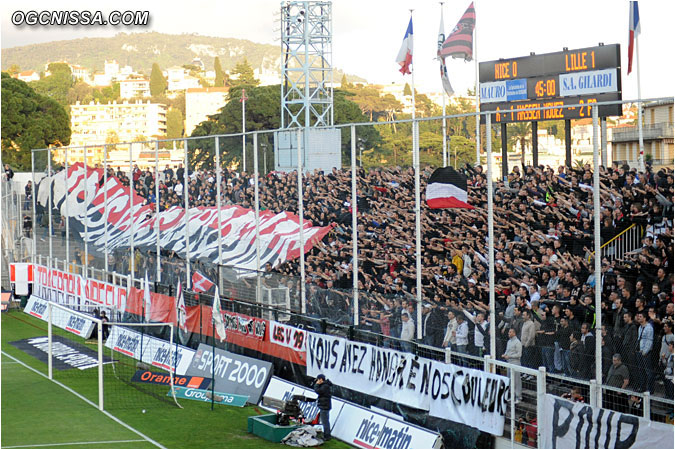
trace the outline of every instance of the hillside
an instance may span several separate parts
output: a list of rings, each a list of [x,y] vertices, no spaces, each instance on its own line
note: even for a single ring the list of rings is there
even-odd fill
[[[254,69],[261,68],[266,71],[278,71],[280,66],[280,49],[278,45],[260,44],[240,39],[212,37],[193,34],[185,34],[173,35],[153,32],[145,33],[120,33],[110,38],[86,38],[29,45],[2,49],[1,68],[6,71],[14,63],[24,70],[43,71],[46,63],[56,61],[65,61],[81,65],[92,71],[103,71],[105,60],[116,60],[121,66],[128,65],[137,71],[149,74],[153,63],[157,62],[163,69],[173,66],[179,66],[190,63],[194,57],[200,57],[209,71],[213,68],[213,57],[219,56],[224,70],[230,70],[245,57]],[[348,75],[349,82],[366,81],[361,78]],[[334,78],[338,82],[343,74],[338,69]]]

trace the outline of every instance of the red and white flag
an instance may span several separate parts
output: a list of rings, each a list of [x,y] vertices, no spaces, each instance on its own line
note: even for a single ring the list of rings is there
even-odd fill
[[[431,209],[450,208],[460,208],[473,209],[472,205],[468,204],[467,183],[467,178],[450,167],[437,168],[432,174],[427,184],[426,197],[427,204]]]
[[[192,277],[192,288],[194,292],[208,292],[214,285],[214,283],[197,271],[195,271]]]
[[[403,74],[411,74],[410,67],[412,63],[413,43],[413,31],[412,16],[407,27],[404,37],[402,45],[397,56],[396,60],[401,67],[399,71]]]
[[[632,70],[633,58],[633,52],[634,44],[637,38],[637,35],[641,33],[639,17],[638,1],[629,1],[630,8],[629,13],[629,35],[628,58],[628,63],[627,74],[630,74]]]
[[[472,2],[464,13],[451,33],[443,43],[439,52],[439,56],[443,58],[449,56],[453,58],[461,58],[467,61],[471,61],[473,57],[473,32],[475,27],[476,19],[474,6]]]

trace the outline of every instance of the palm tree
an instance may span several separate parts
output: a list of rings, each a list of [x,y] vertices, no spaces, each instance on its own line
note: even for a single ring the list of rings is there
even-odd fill
[[[521,152],[521,165],[525,166],[525,148],[527,144],[531,142],[532,136],[532,128],[530,122],[517,122],[509,125],[508,128],[508,137],[509,147],[512,148],[519,144]]]

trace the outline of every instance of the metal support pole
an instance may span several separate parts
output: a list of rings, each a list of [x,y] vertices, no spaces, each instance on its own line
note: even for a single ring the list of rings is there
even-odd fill
[[[351,186],[352,226],[352,248],[353,256],[352,260],[353,280],[353,326],[359,326],[359,311],[358,272],[358,255],[357,204],[357,192],[356,155],[356,132],[355,125],[351,125]]]
[[[608,164],[607,141],[607,118],[602,116],[601,121],[601,163],[604,168],[607,168]]]
[[[532,165],[537,168],[538,164],[538,122],[535,121],[531,122],[532,134]]]
[[[245,93],[245,89],[242,89],[242,95],[240,101],[242,104],[242,154],[243,172],[246,172],[246,126],[245,122],[246,112],[246,102],[247,98]]]
[[[489,278],[489,314],[490,336],[490,356],[496,359],[496,336],[495,293],[494,242],[494,211],[492,161],[491,115],[492,114],[486,114],[486,141],[487,177],[488,221],[488,246],[489,266],[488,270]]]
[[[221,207],[221,191],[222,177],[221,173],[222,171],[220,161],[219,138],[217,135],[215,138],[215,153],[216,175],[216,202],[218,231],[217,232],[218,254],[218,265],[222,265],[222,230]]]
[[[444,90],[441,98],[443,98],[442,107],[442,116],[443,114],[442,123],[442,139],[443,161],[443,167],[448,167],[447,154],[447,136],[446,117],[445,119],[446,111],[446,95]],[[456,160],[455,162],[455,169],[456,167]]]
[[[423,324],[422,317],[422,281],[421,246],[421,215],[420,182],[420,163],[418,133],[418,123],[413,120],[413,147],[414,161],[415,183],[415,210],[416,238],[415,242],[416,254],[416,289],[417,311],[417,339],[422,339]]]
[[[66,267],[64,267],[64,271],[68,272],[68,264],[70,261],[70,247],[69,242],[70,238],[69,227],[69,204],[70,200],[69,177],[68,151],[68,147],[64,147],[64,159],[65,175],[64,179],[65,185],[65,203],[64,207],[65,217],[65,231],[66,235],[65,244],[65,253]]]
[[[84,155],[84,200],[84,258],[83,265],[85,278],[89,278],[88,267],[88,259],[89,261],[88,252],[88,212],[89,208],[88,189],[88,161],[87,146],[85,146],[83,151]]]
[[[508,176],[508,137],[507,124],[502,122],[501,127],[501,133],[502,155],[502,169],[501,171],[502,179],[506,180]]]
[[[52,192],[53,190],[52,185],[53,181],[52,177],[51,156],[51,148],[47,148],[48,170],[47,175],[50,180],[50,184],[48,187],[48,218],[49,222],[48,226],[49,240],[49,268],[51,269],[53,266],[53,244],[52,240],[53,228],[53,220],[52,215],[53,203]]]
[[[104,181],[104,240],[107,244],[108,240],[108,218],[109,214],[108,209],[108,191],[107,187],[108,165],[108,146],[104,144],[104,173],[103,177]],[[109,255],[108,245],[104,245],[104,259],[105,257],[104,265],[106,273],[110,272],[108,263]]]
[[[260,279],[261,262],[260,258],[261,254],[260,237],[260,216],[259,193],[259,183],[258,176],[259,178],[258,161],[258,132],[255,132],[253,136],[254,179],[255,220],[255,234],[256,256],[256,270],[258,273],[257,278]]]
[[[53,309],[51,301],[48,304],[48,355],[48,377],[50,380],[53,379],[53,331],[52,327],[53,315]]]
[[[637,73],[638,95],[638,140],[639,146],[638,169],[641,173],[645,171],[644,154],[643,125],[643,111],[642,113],[643,106],[641,94],[640,68],[638,36],[636,33],[635,40],[636,64]]]
[[[36,263],[35,259],[37,254],[36,247],[37,234],[36,207],[37,188],[35,180],[35,152],[33,149],[31,152],[31,163],[32,173],[31,171],[32,181],[32,221],[33,225],[32,230],[32,248],[31,263]]]
[[[191,286],[190,267],[189,235],[189,203],[188,196],[189,198],[188,152],[188,142],[187,138],[184,142],[184,156],[185,162],[183,187],[184,205],[185,235],[185,252],[186,274],[186,283],[185,285],[188,290]]]
[[[537,375],[537,402],[536,406],[537,418],[537,440],[538,448],[544,448],[544,441],[545,437],[542,432],[542,426],[543,420],[538,419],[545,417],[546,386],[546,368],[540,366],[538,369],[539,373]]]
[[[161,282],[161,259],[160,236],[160,203],[159,180],[160,175],[159,166],[159,143],[157,140],[155,143],[155,212],[155,221],[154,225],[156,236],[156,281]]]
[[[132,145],[130,142],[129,147],[129,191],[130,201],[129,220],[130,228],[129,226],[130,233],[129,237],[130,247],[130,274],[128,288],[130,290],[133,283],[135,267],[134,248],[134,208],[133,163]]]
[[[595,297],[595,311],[596,323],[595,332],[595,378],[600,384],[602,381],[602,346],[601,331],[602,323],[601,295],[602,291],[601,278],[601,214],[600,191],[599,158],[599,144],[598,107],[593,105],[592,110],[593,132],[593,189],[594,243],[594,265],[595,285],[594,289]],[[599,389],[598,396],[598,407],[602,406],[602,393]]]
[[[478,33],[476,16],[474,14],[474,48],[473,54],[475,74],[475,101],[476,123],[476,165],[480,165],[481,134],[480,136],[480,120],[479,107],[480,101],[479,68],[477,50]],[[476,11],[477,1],[474,1],[474,11]]]
[[[565,126],[565,167],[572,167],[572,149],[571,126],[571,120],[566,118],[564,122]]]
[[[305,279],[305,264],[304,249],[305,245],[304,238],[304,222],[303,199],[303,163],[302,159],[303,155],[302,140],[302,130],[298,128],[297,135],[297,142],[298,152],[297,156],[298,184],[298,201],[299,231],[300,266],[301,284],[300,290],[301,298],[301,313],[306,314]]]
[[[253,136],[253,142],[254,186],[255,216],[255,235],[256,257],[256,278],[257,282],[256,297],[256,302],[260,301],[261,297],[261,266],[260,223],[259,185],[259,175],[258,162],[259,158],[258,153],[258,132],[255,132]]]

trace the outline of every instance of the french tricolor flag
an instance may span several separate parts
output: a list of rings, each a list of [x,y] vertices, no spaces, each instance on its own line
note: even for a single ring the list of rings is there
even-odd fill
[[[396,60],[401,67],[399,71],[403,74],[411,74],[410,67],[412,62],[413,44],[413,30],[412,17],[411,17],[404,37],[402,45],[400,49]]]
[[[432,209],[451,208],[457,208],[474,209],[468,202],[467,185],[467,178],[450,167],[437,168],[432,174],[427,183],[426,198],[427,205]]]
[[[633,56],[633,52],[634,44],[640,31],[639,11],[638,6],[638,1],[630,1],[629,22],[629,36],[628,59],[628,63],[627,74],[630,74],[632,70]]]

